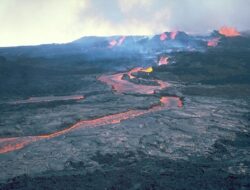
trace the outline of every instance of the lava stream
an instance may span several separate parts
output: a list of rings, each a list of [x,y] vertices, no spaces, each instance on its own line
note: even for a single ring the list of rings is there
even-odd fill
[[[160,104],[152,106],[150,109],[146,110],[131,110],[124,112],[106,116],[99,118],[91,120],[85,120],[81,121],[70,127],[64,130],[53,133],[47,135],[31,136],[22,137],[6,138],[1,138],[0,141],[0,153],[5,153],[20,149],[34,142],[45,139],[50,139],[67,133],[74,130],[79,129],[102,126],[104,125],[121,123],[121,121],[134,118],[145,114],[154,112],[164,110],[169,108],[182,107],[182,101],[177,97],[162,97],[160,100]]]
[[[73,95],[71,96],[55,96],[39,97],[31,97],[25,100],[21,100],[10,102],[8,103],[11,104],[19,104],[36,103],[46,102],[59,101],[63,101],[76,100],[80,100],[84,99],[84,96],[80,95]]]
[[[169,58],[167,57],[161,57],[158,63],[159,66],[163,65],[167,65],[169,62]]]
[[[172,33],[171,31],[170,38],[173,40],[175,40],[177,35],[179,32],[177,31],[173,31]]]
[[[112,75],[105,75],[100,77],[99,79],[100,81],[105,83],[112,87],[113,90],[119,93],[130,93],[149,94],[154,94],[156,90],[161,90],[169,86],[169,84],[163,81],[158,80],[154,80],[158,83],[158,86],[148,85],[136,84],[129,81],[125,80],[122,79],[124,75],[125,74],[127,74],[131,79],[135,78],[132,74],[132,73],[141,71],[142,72],[147,72],[147,68],[146,70],[142,68],[138,67],[139,68],[135,68],[128,72],[127,73],[120,73]]]
[[[0,138],[0,153],[5,153],[14,151],[23,148],[28,145],[34,142],[45,139],[50,139],[70,132],[79,129],[101,126],[111,124],[116,124],[128,119],[130,119],[146,114],[167,109],[172,108],[182,107],[182,101],[177,97],[161,97],[159,104],[155,105],[148,109],[144,110],[130,110],[125,112],[109,115],[95,119],[89,120],[85,120],[81,121],[66,129],[60,131],[45,135],[31,136],[22,137]],[[156,80],[159,86],[151,86],[136,84],[122,79],[123,75],[126,74],[132,78],[133,78],[132,73],[144,70],[141,68],[136,68],[126,73],[120,73],[112,75],[106,76],[100,76],[99,80],[113,87],[114,90],[120,93],[124,93],[131,92],[146,94],[151,94],[155,92],[155,90],[160,90],[164,88],[168,87],[168,83],[158,80]]]

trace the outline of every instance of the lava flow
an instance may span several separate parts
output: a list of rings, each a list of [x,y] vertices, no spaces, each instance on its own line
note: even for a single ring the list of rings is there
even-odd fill
[[[125,80],[122,79],[124,75],[125,74],[127,74],[130,78],[131,79],[135,78],[132,74],[132,73],[137,72],[152,72],[151,67],[147,68],[149,69],[144,69],[139,67],[137,68],[135,68],[128,72],[127,73],[120,73],[112,75],[105,75],[100,77],[99,79],[100,81],[105,83],[112,87],[112,88],[115,92],[122,93],[130,93],[149,94],[153,94],[156,92],[154,91],[160,90],[169,86],[169,84],[165,82],[157,80],[158,86],[148,85],[136,84],[129,81]]]
[[[168,60],[170,59],[167,57],[161,57],[158,63],[159,66],[164,65],[166,65],[170,62]]]
[[[214,38],[212,39],[207,42],[207,46],[212,47],[216,47],[218,45],[220,38]]]
[[[126,38],[126,36],[122,36],[119,40],[117,44],[119,46],[123,44]]]
[[[25,100],[21,100],[10,102],[8,103],[11,104],[20,104],[37,103],[47,102],[58,101],[63,101],[76,100],[80,100],[84,99],[84,96],[80,95],[73,95],[71,96],[55,96],[39,97],[31,97]]]
[[[140,70],[143,72],[149,73],[153,72],[153,68],[151,67],[149,67],[145,69]]]
[[[161,41],[165,41],[167,38],[168,37],[166,33],[165,32],[160,35],[160,39]]]
[[[0,153],[5,153],[14,151],[23,148],[28,145],[37,141],[45,139],[50,139],[70,132],[79,129],[95,127],[112,124],[116,124],[128,119],[130,119],[146,114],[167,109],[172,108],[178,108],[182,107],[182,102],[179,97],[161,97],[160,102],[157,104],[152,106],[148,109],[144,110],[130,110],[125,112],[109,115],[95,119],[87,120],[80,121],[68,128],[60,131],[45,135],[32,136],[18,137],[4,138],[0,138]],[[130,79],[136,78],[132,74],[135,72],[145,72],[145,69],[141,68],[136,68],[126,73],[120,73],[112,75],[105,76],[101,76],[99,79],[100,81],[105,83],[112,87],[116,92],[121,93],[127,93],[131,92],[145,94],[153,94],[156,90],[160,90],[165,88],[169,86],[169,84],[163,81],[155,80],[156,83],[158,83],[158,86],[135,84],[129,81],[123,79],[124,74],[127,74]]]
[[[126,36],[122,36],[122,38],[121,36],[119,40],[114,40],[114,39],[109,42],[109,46],[107,47],[112,48],[116,46],[121,46],[124,42],[126,38]]]

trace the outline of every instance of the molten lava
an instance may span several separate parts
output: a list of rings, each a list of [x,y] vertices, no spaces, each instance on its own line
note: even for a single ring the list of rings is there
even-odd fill
[[[216,47],[218,45],[220,38],[214,38],[212,39],[207,42],[207,46],[212,47]]]
[[[130,79],[136,78],[131,74],[134,73],[138,72],[144,69],[141,67],[137,67],[135,68],[134,68],[126,73],[128,74],[128,75]]]
[[[166,65],[170,62],[168,60],[170,59],[167,57],[161,57],[158,63],[159,66],[164,65]]]
[[[140,72],[144,69],[140,68],[137,68],[132,70],[127,73],[120,73],[112,75],[104,75],[99,78],[100,81],[107,84],[108,86],[112,87],[113,90],[118,93],[129,93],[148,94],[154,94],[156,90],[157,91],[169,86],[169,84],[165,82],[161,81],[162,82],[155,81],[160,85],[158,86],[146,85],[136,84],[129,81],[125,80],[122,79],[124,74],[126,74],[131,78],[136,78],[130,74],[136,71],[139,72]]]
[[[126,36],[122,36],[119,40],[117,44],[119,46],[123,44],[126,38]]]
[[[89,127],[95,127],[112,124],[116,124],[121,122],[121,121],[134,118],[139,116],[158,111],[164,110],[169,108],[182,107],[182,103],[180,99],[176,97],[162,97],[160,100],[161,104],[155,105],[150,108],[147,110],[131,110],[124,112],[106,116],[99,118],[91,120],[87,120],[81,121],[77,123],[69,128],[61,131],[46,135],[34,136],[20,137],[8,138],[4,138],[0,139],[0,154],[18,150],[34,142],[46,139],[50,139],[67,133],[78,129],[81,129]]]
[[[171,31],[170,37],[173,41],[176,37],[178,33],[178,31],[173,31],[172,33]]]
[[[166,33],[165,32],[160,35],[160,39],[161,41],[165,41],[167,38],[168,37]]]
[[[153,72],[153,68],[151,67],[149,67],[145,69],[140,70],[143,72],[149,73]]]
[[[5,153],[21,149],[30,144],[44,139],[49,139],[54,138],[72,131],[89,127],[95,127],[112,124],[116,124],[121,122],[121,121],[137,117],[143,115],[167,109],[172,108],[182,107],[182,102],[180,98],[176,97],[161,97],[159,104],[154,105],[150,108],[145,110],[139,109],[141,110],[130,110],[125,112],[109,115],[95,119],[85,120],[78,122],[74,125],[66,129],[60,131],[45,135],[31,136],[22,137],[6,138],[0,138],[0,153]],[[143,68],[135,68],[130,71],[126,73],[120,73],[112,75],[105,76],[101,76],[99,79],[100,81],[105,83],[113,88],[116,92],[121,93],[129,93],[134,92],[132,93],[153,94],[157,90],[161,90],[169,86],[169,84],[163,81],[155,80],[158,84],[158,86],[148,85],[135,84],[129,81],[123,79],[123,75],[126,74],[131,78],[134,78],[131,73],[143,71]],[[152,72],[152,66],[146,69],[148,72]]]
[[[160,101],[164,106],[171,107],[179,107],[179,108],[183,107],[183,104],[180,98],[178,97],[161,97]]]
[[[220,34],[225,36],[228,37],[233,37],[240,36],[240,34],[237,30],[236,28],[230,27],[225,27],[227,26],[220,28],[219,32]]]
[[[112,48],[116,46],[121,46],[124,42],[126,38],[126,36],[122,36],[118,41],[113,39],[113,41],[112,39],[109,43],[109,48]]]
[[[118,42],[115,40],[111,40],[109,43],[109,48],[112,48],[117,45]]]
[[[12,102],[9,103],[11,104],[19,104],[36,103],[48,102],[57,101],[63,101],[76,100],[80,100],[84,99],[84,96],[80,95],[74,95],[70,96],[55,96],[39,97],[30,97],[29,99],[25,100],[20,100]]]

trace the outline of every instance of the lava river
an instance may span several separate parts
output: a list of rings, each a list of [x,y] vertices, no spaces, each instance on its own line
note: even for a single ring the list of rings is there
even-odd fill
[[[122,121],[140,116],[146,114],[171,108],[178,108],[182,107],[182,101],[177,97],[161,97],[158,104],[152,105],[149,109],[141,110],[130,110],[125,112],[109,115],[102,117],[94,119],[88,120],[83,120],[78,122],[72,126],[63,130],[49,134],[44,135],[32,136],[17,137],[7,138],[0,138],[0,153],[5,153],[14,151],[23,148],[28,145],[34,142],[45,139],[50,139],[70,132],[76,130],[86,128],[96,127],[101,126],[120,123]],[[135,68],[128,72],[124,73],[120,73],[112,75],[107,75],[101,76],[98,80],[112,87],[113,90],[118,93],[129,93],[134,92],[132,93],[147,94],[154,94],[158,90],[164,89],[170,85],[165,82],[158,80],[154,80],[159,85],[148,85],[136,84],[127,80],[123,79],[124,74],[127,74],[130,79],[136,78],[132,74],[136,72],[141,72],[146,71],[142,68]]]

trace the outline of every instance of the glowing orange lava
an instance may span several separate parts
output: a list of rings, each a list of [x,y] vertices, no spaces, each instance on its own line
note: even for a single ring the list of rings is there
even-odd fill
[[[143,68],[141,67],[137,67],[135,68],[134,68],[131,70],[127,72],[127,73],[130,78],[131,79],[136,78],[131,74],[134,73],[141,71]]]
[[[153,86],[147,85],[135,84],[126,80],[122,80],[123,74],[124,73],[120,73],[118,74],[106,76],[101,76],[99,79],[100,81],[105,83],[112,87],[112,88],[115,92],[122,93],[131,93],[148,94],[154,94],[155,92],[156,91],[161,89],[161,87],[159,86]]]
[[[136,84],[129,81],[125,80],[122,79],[124,74],[126,74],[132,79],[136,77],[132,76],[132,73],[137,72],[145,72],[143,68],[137,67],[139,68],[135,68],[130,71],[126,73],[120,73],[112,75],[104,75],[100,77],[99,78],[98,80],[105,83],[110,86],[111,86],[114,91],[120,93],[130,93],[149,94],[154,94],[156,90],[157,91],[160,90],[169,86],[169,85],[167,82],[156,80],[159,86],[146,85]]]
[[[60,131],[45,135],[32,136],[20,137],[4,138],[0,138],[0,153],[5,153],[14,151],[22,148],[34,142],[39,141],[45,139],[49,139],[54,138],[59,136],[79,129],[95,127],[106,125],[119,123],[124,120],[130,119],[146,114],[167,109],[172,108],[182,107],[182,101],[177,97],[161,97],[159,104],[154,105],[150,108],[145,110],[130,110],[125,112],[109,115],[95,119],[81,121],[66,129]],[[152,86],[137,84],[122,79],[124,74],[127,74],[130,78],[134,78],[131,73],[143,71],[143,68],[135,68],[130,71],[126,73],[120,73],[106,76],[106,75],[100,77],[99,80],[105,83],[113,88],[116,92],[121,93],[130,93],[153,94],[157,90],[161,90],[169,86],[169,84],[163,81],[155,80],[158,84],[158,86]]]
[[[161,57],[158,63],[159,67],[161,65],[166,65],[170,62],[168,60],[170,59],[167,57]]]
[[[165,41],[167,38],[168,37],[166,33],[165,32],[160,35],[160,39],[161,41]]]
[[[160,100],[161,104],[155,105],[150,108],[151,109],[145,110],[131,110],[124,112],[106,116],[99,118],[91,120],[87,120],[81,121],[72,126],[71,127],[61,131],[46,135],[34,136],[19,137],[9,138],[4,138],[0,139],[0,154],[5,153],[13,151],[18,150],[34,142],[45,139],[50,139],[67,133],[74,130],[86,128],[95,127],[112,124],[116,124],[119,123],[124,120],[130,119],[146,114],[158,111],[164,110],[169,108],[182,107],[182,103],[180,99],[176,97],[162,97]]]
[[[149,67],[145,69],[140,70],[142,71],[140,72],[144,72],[149,73],[153,72],[153,68],[151,67]]]
[[[219,32],[222,36],[223,35],[227,37],[231,37],[240,36],[240,34],[237,30],[237,29],[232,27],[228,27],[224,26],[225,27],[220,28]]]

